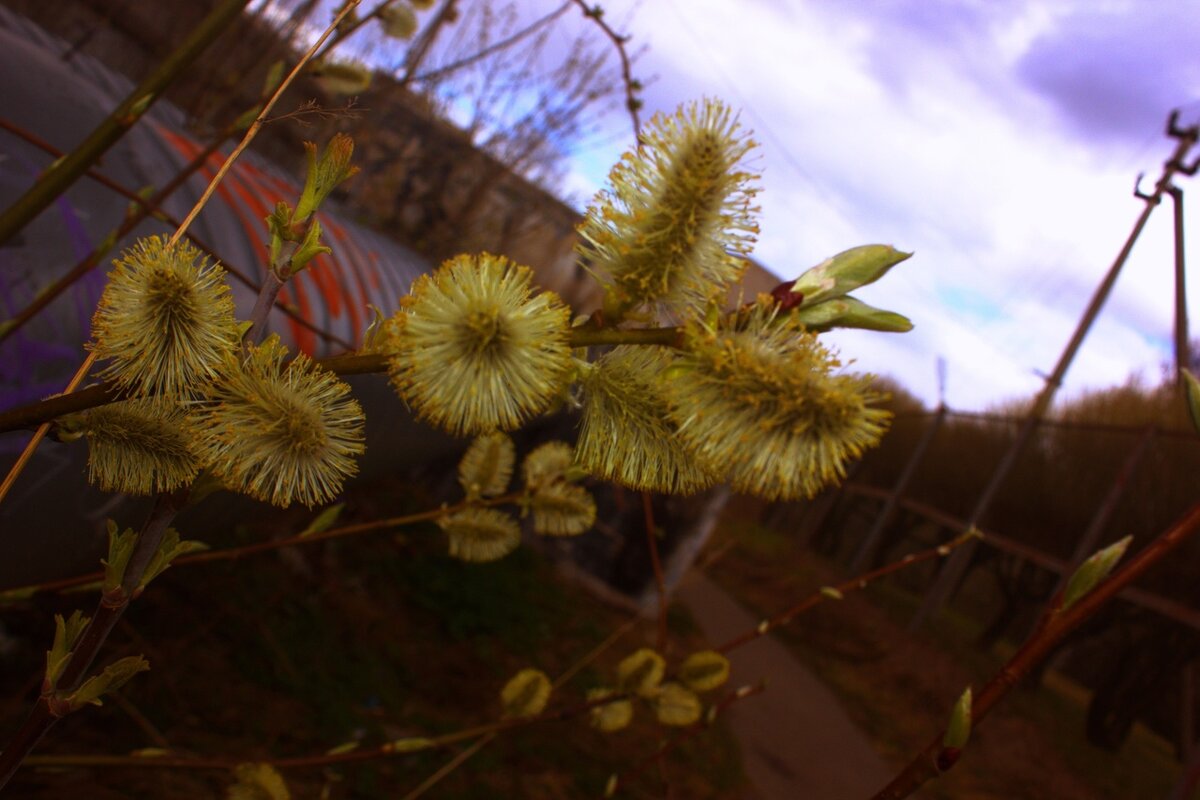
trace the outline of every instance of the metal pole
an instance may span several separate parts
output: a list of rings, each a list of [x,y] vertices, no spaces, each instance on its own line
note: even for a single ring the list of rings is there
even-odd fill
[[[858,574],[864,571],[874,556],[886,527],[890,523],[900,499],[906,491],[909,484],[930,445],[944,421],[948,408],[943,404],[938,407],[936,414],[923,434],[902,471],[871,529],[858,547],[849,567],[850,574]]]
[[[1175,351],[1176,384],[1182,388],[1182,376],[1180,370],[1190,367],[1187,306],[1186,301],[1185,266],[1183,192],[1178,186],[1170,185],[1166,190],[1171,196],[1173,201],[1174,221],[1175,311],[1174,347]]]
[[[1170,158],[1164,163],[1162,173],[1152,193],[1147,195],[1135,187],[1135,194],[1145,201],[1145,205],[1124,245],[1091,299],[1072,336],[1024,422],[1016,438],[1000,462],[978,500],[968,520],[968,528],[977,527],[988,510],[1007,476],[1028,444],[1035,428],[1044,416],[1078,350],[1107,299],[1140,234],[1177,172],[1192,173],[1196,165],[1184,165],[1183,160],[1200,136],[1200,127],[1177,128],[1178,112],[1172,112],[1168,124],[1168,135],[1177,139],[1177,145]],[[910,631],[921,627],[928,618],[939,611],[957,588],[974,555],[978,542],[974,541],[957,549],[943,567],[910,624]]]

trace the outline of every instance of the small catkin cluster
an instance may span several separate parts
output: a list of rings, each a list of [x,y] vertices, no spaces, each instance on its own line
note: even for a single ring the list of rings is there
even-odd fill
[[[330,500],[340,492],[344,479],[356,472],[355,457],[363,451],[362,412],[346,384],[302,355],[285,365],[286,348],[274,336],[242,356],[232,302],[220,268],[207,266],[193,247],[154,237],[143,239],[116,261],[93,324],[93,350],[108,362],[103,373],[135,398],[66,418],[59,426],[63,439],[87,437],[90,479],[104,490],[141,494],[173,490],[191,482],[201,469],[207,469],[228,488],[283,507],[297,501],[310,506]]]

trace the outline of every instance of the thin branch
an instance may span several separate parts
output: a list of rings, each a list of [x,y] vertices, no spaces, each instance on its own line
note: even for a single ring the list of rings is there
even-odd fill
[[[420,82],[436,79],[477,62],[495,53],[506,49],[522,40],[556,19],[570,8],[573,0],[567,0],[559,8],[546,14],[521,30],[470,55],[445,65],[414,76],[410,79],[410,82]]]
[[[839,599],[844,593],[862,589],[875,580],[923,562],[946,557],[957,548],[970,541],[979,538],[979,533],[969,532],[960,535],[949,542],[914,554],[907,555],[897,561],[830,587],[826,587],[813,593],[796,604],[763,621],[754,629],[736,637],[716,648],[718,653],[727,653],[760,637],[779,627],[787,624],[801,614],[823,602],[833,599]]]
[[[657,545],[657,527],[655,523],[651,493],[643,490],[641,493],[648,549],[655,581],[657,605],[657,628],[656,649],[661,653],[665,649],[667,641],[667,601],[664,577]]]
[[[766,681],[761,681],[755,684],[743,687],[729,693],[713,706],[705,718],[687,727],[679,734],[668,741],[656,752],[639,762],[628,771],[615,775],[609,784],[606,794],[611,793],[641,774],[648,768],[656,764],[661,765],[666,755],[676,748],[710,727],[720,715],[736,702],[763,692],[766,688]]]
[[[51,422],[47,421],[40,425],[0,485],[0,504],[4,500],[19,476],[23,471],[42,440],[50,428]],[[91,352],[85,359],[64,390],[64,395],[70,395],[76,390],[96,360],[96,352]]]
[[[208,145],[201,151],[164,186],[147,199],[94,170],[88,170],[87,176],[137,205],[139,210],[127,214],[122,223],[102,240],[102,244],[95,248],[52,284],[40,290],[32,301],[16,315],[0,324],[0,343],[12,336],[68,288],[97,266],[109,248],[104,243],[116,244],[150,216],[176,228],[182,223],[161,208],[161,204],[190,177],[202,167],[223,141],[238,130],[236,120],[211,139]],[[219,256],[214,250],[197,237],[189,233],[187,237],[199,250],[221,264],[222,268],[236,279],[257,293],[262,289],[248,274]],[[291,307],[280,306],[281,310],[299,324],[327,341],[352,350],[353,344],[313,324]],[[63,152],[31,133],[5,120],[0,120],[0,127],[56,157],[63,157]]]
[[[0,433],[33,427],[67,414],[74,413],[125,399],[112,380],[86,388],[71,395],[61,395],[0,412]],[[573,329],[570,335],[570,347],[627,344],[678,347],[682,345],[682,336],[678,327],[635,329]],[[376,353],[351,353],[315,360],[319,365],[339,375],[379,373],[387,370],[387,356]]]
[[[242,546],[204,551],[179,557],[172,562],[173,567],[218,561],[238,560],[246,556],[269,552],[288,547],[312,543],[431,521],[470,507],[486,507],[517,502],[523,493],[511,493],[499,497],[467,501],[401,516],[331,528],[317,533],[300,533],[285,538],[268,540]],[[0,590],[0,596],[23,597],[46,591],[60,591],[88,585],[103,578],[103,571],[89,573]]]
[[[0,245],[6,242],[46,208],[71,185],[142,117],[171,83],[188,69],[199,55],[238,17],[249,0],[224,0],[197,27],[179,47],[166,59],[78,146],[67,156],[54,164],[27,192],[0,215]]]
[[[1106,580],[1065,611],[1060,611],[1061,594],[1052,599],[1039,627],[976,696],[972,705],[972,727],[978,725],[1024,676],[1043,660],[1064,637],[1094,615],[1105,604],[1200,530],[1200,503],[1198,503]],[[923,785],[954,765],[956,759],[949,758],[942,743],[944,734],[939,734],[883,789],[874,796],[872,800],[900,800],[909,796]]]
[[[641,88],[641,83],[632,76],[631,61],[625,47],[631,37],[616,33],[603,19],[603,9],[598,5],[589,7],[584,0],[572,0],[582,11],[585,17],[593,21],[610,40],[616,49],[621,62],[622,75],[626,91],[626,108],[631,118],[635,139],[640,138],[640,125],[639,112],[644,102],[636,95]]]

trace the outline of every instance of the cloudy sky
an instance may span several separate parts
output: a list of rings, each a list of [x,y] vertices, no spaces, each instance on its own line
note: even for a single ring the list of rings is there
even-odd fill
[[[947,402],[956,409],[980,409],[1032,394],[1053,368],[1089,298],[1132,228],[1144,204],[1132,196],[1135,175],[1144,170],[1150,187],[1174,143],[1162,134],[1167,111],[1178,106],[1189,124],[1200,117],[1200,4],[1191,0],[1067,0],[1052,2],[918,0],[835,3],[792,0],[606,0],[606,20],[634,36],[632,48],[645,47],[634,71],[647,82],[647,111],[670,110],[691,99],[714,95],[741,109],[741,120],[761,144],[762,232],[755,254],[770,270],[787,278],[847,247],[880,241],[917,254],[860,295],[867,302],[907,314],[916,328],[905,335],[841,333],[830,336],[859,369],[894,376],[929,404],[937,402],[936,359],[948,361]],[[1171,354],[1173,291],[1172,211],[1169,202],[1158,207],[1066,380],[1065,394],[1122,383],[1133,374],[1155,383]],[[567,186],[579,198],[601,187],[610,165],[630,141],[628,117],[618,111],[605,121],[605,131],[574,154]],[[1195,254],[1200,246],[1200,193],[1187,198],[1188,236]],[[553,6],[527,2],[531,18]],[[1200,276],[1192,274],[1192,298],[1200,297]]]

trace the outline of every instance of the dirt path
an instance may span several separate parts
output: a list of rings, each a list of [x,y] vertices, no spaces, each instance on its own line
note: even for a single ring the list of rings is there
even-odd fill
[[[732,657],[731,685],[749,684],[765,678],[768,684],[766,692],[734,705],[729,712],[732,727],[742,746],[744,768],[762,800],[866,800],[887,783],[892,773],[872,749],[866,737],[853,725],[833,694],[770,635],[738,649]],[[676,597],[686,605],[711,643],[719,643],[754,627],[759,620],[699,572],[692,571],[682,583]]]

